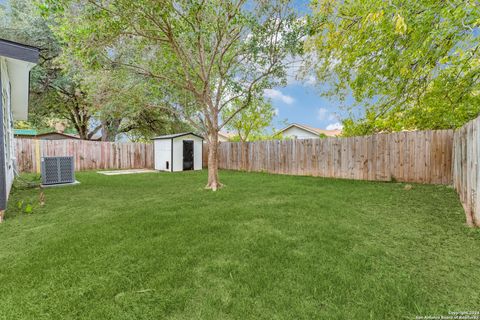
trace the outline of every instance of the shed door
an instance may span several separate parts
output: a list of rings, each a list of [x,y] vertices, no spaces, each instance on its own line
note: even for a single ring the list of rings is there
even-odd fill
[[[190,140],[184,140],[183,143],[183,170],[193,170],[194,168],[194,141]]]

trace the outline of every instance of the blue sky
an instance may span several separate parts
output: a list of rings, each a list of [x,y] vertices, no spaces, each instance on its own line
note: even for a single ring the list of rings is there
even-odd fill
[[[318,84],[295,81],[291,81],[286,87],[280,87],[274,88],[265,92],[265,96],[269,97],[273,105],[277,112],[277,116],[273,120],[273,127],[279,129],[285,125],[284,120],[290,123],[299,123],[325,129],[326,128],[332,129],[341,122],[341,119],[347,115],[346,109],[341,108],[342,103],[339,101],[328,99],[320,95],[321,88]],[[347,104],[354,102],[347,100]]]

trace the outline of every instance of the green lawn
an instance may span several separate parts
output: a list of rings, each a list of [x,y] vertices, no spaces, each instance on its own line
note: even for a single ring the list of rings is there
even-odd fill
[[[0,319],[360,319],[408,319],[420,315],[445,315],[450,311],[478,311],[480,304],[480,231],[465,227],[462,208],[453,189],[444,186],[416,185],[406,191],[401,183],[381,183],[223,171],[220,177],[227,186],[218,192],[205,191],[206,172],[168,173],[115,176],[105,176],[92,172],[77,174],[78,186],[45,189],[46,205],[38,208],[38,189],[16,189],[12,195],[6,221],[0,227]],[[34,204],[33,214],[20,213],[16,205],[20,199]]]

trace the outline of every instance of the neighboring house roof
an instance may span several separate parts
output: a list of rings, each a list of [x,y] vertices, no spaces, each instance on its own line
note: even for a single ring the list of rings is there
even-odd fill
[[[341,134],[343,132],[340,130],[329,130],[317,128],[306,125],[294,123],[279,131],[279,133],[283,132],[287,130],[292,127],[296,127],[317,135],[324,134],[331,137],[337,136]]]
[[[14,135],[17,136],[22,136],[36,138],[40,139],[45,138],[49,136],[57,136],[59,135],[69,139],[80,139],[79,135],[75,133],[60,132],[56,131],[47,132],[39,133],[37,130],[33,129],[14,129]],[[95,141],[101,139],[101,135],[95,134],[91,139],[91,140]]]
[[[14,129],[14,135],[31,136],[36,136],[37,134],[37,130],[33,129]]]
[[[186,133],[181,133],[166,135],[156,137],[152,138],[152,140],[163,139],[171,139],[183,136],[189,135],[193,135],[203,140],[205,139],[201,136],[192,132],[184,132]]]
[[[13,116],[15,120],[27,120],[28,114],[29,83],[30,77],[30,69],[37,64],[39,56],[39,49],[34,47],[2,39],[0,39],[0,56],[5,58],[6,67],[7,66],[11,90],[11,108]]]
[[[221,131],[217,133],[219,134],[217,135],[224,137],[225,139],[229,139],[235,137],[235,134],[233,133]]]

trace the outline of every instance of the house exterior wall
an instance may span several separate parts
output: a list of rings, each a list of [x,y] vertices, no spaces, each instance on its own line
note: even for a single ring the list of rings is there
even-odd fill
[[[155,161],[154,166],[155,170],[167,171],[171,171],[171,146],[172,142],[171,139],[160,139],[158,140],[154,140],[154,157]],[[168,162],[168,170],[167,167],[167,160]]]
[[[13,119],[11,107],[11,95],[10,80],[7,65],[5,58],[0,57],[0,65],[1,87],[2,113],[1,117],[2,123],[2,139],[4,163],[4,173],[6,198],[7,200],[14,179],[15,157],[15,149],[13,127]]]
[[[187,135],[179,137],[173,139],[173,171],[183,171],[183,140],[194,140],[194,170],[202,170],[202,154],[203,140],[197,136],[191,135]]]
[[[295,126],[293,126],[282,132],[283,137],[285,138],[289,138],[306,139],[319,138],[319,135],[315,134]]]
[[[228,142],[229,140],[229,138],[221,134],[218,134],[218,142]]]
[[[13,183],[16,165],[13,120],[27,120],[28,107],[30,69],[37,63],[39,55],[39,49],[27,46],[17,43],[0,39],[0,222],[3,215],[3,211],[6,207],[8,196]]]
[[[7,199],[6,187],[5,172],[5,149],[3,144],[4,136],[4,130],[2,121],[3,117],[3,107],[4,103],[3,92],[3,82],[4,80],[2,76],[2,59],[0,56],[0,223],[3,218],[3,211],[6,207]]]

